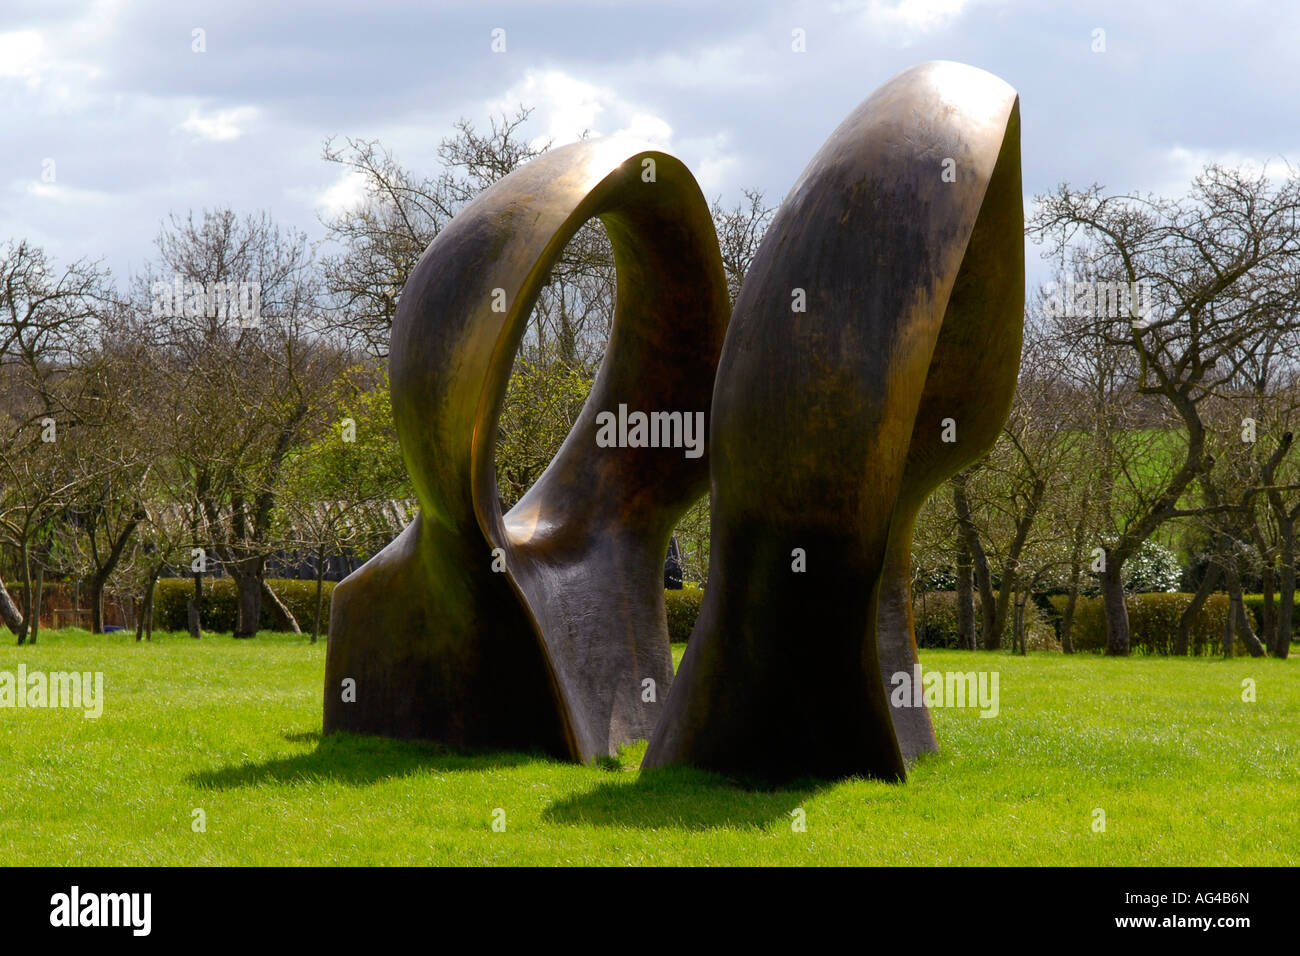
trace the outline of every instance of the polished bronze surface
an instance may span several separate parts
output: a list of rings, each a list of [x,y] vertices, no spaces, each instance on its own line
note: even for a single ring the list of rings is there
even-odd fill
[[[651,733],[673,679],[663,595],[663,559],[674,523],[707,486],[707,457],[687,457],[682,447],[600,447],[596,441],[598,413],[628,410],[708,414],[714,374],[727,322],[727,291],[709,210],[690,172],[673,156],[613,140],[597,140],[556,149],[529,163],[487,190],[449,224],[428,248],[406,284],[393,330],[390,365],[394,413],[404,456],[421,504],[420,516],[391,545],[337,587],[333,598],[325,690],[324,729],[430,739],[455,745],[533,748],[586,762]],[[593,216],[603,221],[614,249],[618,281],[615,321],[607,352],[581,416],[548,469],[509,514],[501,515],[493,459],[497,420],[508,378],[533,302],[564,245]]]
[[[916,662],[906,585],[912,520],[930,489],[988,448],[1006,414],[1018,367],[1024,279],[1017,94],[985,71],[937,61],[901,73],[860,105],[824,144],[779,210],[742,285],[717,371],[710,438],[712,523],[710,574],[702,611],[643,767],[682,763],[769,781],[857,775],[902,779],[906,758],[935,747],[927,712],[890,707],[886,679]],[[942,441],[946,418],[955,420],[956,443]]]

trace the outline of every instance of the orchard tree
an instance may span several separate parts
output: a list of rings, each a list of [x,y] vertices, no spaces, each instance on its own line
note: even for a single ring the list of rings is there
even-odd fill
[[[290,463],[280,506],[286,531],[285,543],[312,554],[315,572],[315,610],[311,641],[317,641],[323,616],[323,579],[328,558],[380,549],[399,533],[412,518],[408,504],[415,498],[400,452],[393,423],[387,375],[374,375],[363,367],[351,370],[344,380],[353,393],[340,404],[345,415],[308,445],[297,452]]]
[[[20,240],[0,246],[0,543],[10,549],[23,584],[23,607],[19,609],[0,580],[0,620],[18,635],[18,644],[34,643],[38,634],[40,597],[44,570],[56,545],[54,533],[83,482],[101,477],[102,469],[83,470],[71,466],[72,452],[96,424],[92,375],[85,374],[98,322],[113,300],[109,274],[96,264],[82,259],[59,269],[40,248]]]
[[[1161,415],[1145,425],[1165,436],[1158,447],[1135,436],[1134,420],[1110,422],[1100,445],[1103,501],[1115,505],[1114,482],[1121,472],[1119,457],[1136,467],[1139,455],[1160,475],[1155,492],[1110,513],[1118,517],[1101,546],[1100,575],[1107,622],[1106,654],[1126,655],[1131,645],[1123,588],[1123,566],[1158,528],[1171,519],[1196,513],[1183,506],[1184,499],[1206,468],[1206,426],[1201,412],[1204,401],[1234,377],[1252,343],[1294,323],[1300,285],[1300,180],[1290,176],[1277,183],[1265,175],[1210,165],[1195,179],[1188,194],[1179,200],[1106,193],[1099,185],[1077,191],[1064,184],[1051,194],[1039,196],[1028,234],[1049,244],[1049,254],[1083,272],[1090,285],[1062,290],[1054,301],[1072,320],[1071,328],[1081,350],[1121,352],[1125,362],[1113,366],[1127,374],[1115,398],[1129,396],[1139,413],[1149,411],[1141,400],[1154,402]]]
[[[238,592],[237,637],[251,637],[257,629],[264,598],[294,630],[297,622],[265,582],[265,559],[278,547],[273,526],[275,505],[292,451],[329,427],[339,376],[349,363],[346,351],[326,337],[312,262],[304,235],[281,230],[265,214],[240,218],[227,208],[171,220],[157,238],[158,257],[136,281],[137,305],[157,323],[155,348],[168,381],[165,402],[170,449],[188,473],[203,519],[194,527],[201,568],[210,556],[235,579]]]

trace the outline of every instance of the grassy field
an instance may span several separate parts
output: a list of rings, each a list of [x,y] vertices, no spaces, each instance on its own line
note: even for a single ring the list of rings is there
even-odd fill
[[[103,671],[107,704],[97,721],[70,710],[0,708],[0,862],[7,864],[1149,864],[1296,864],[1300,859],[1300,661],[1143,659],[923,652],[926,669],[999,671],[1000,714],[983,720],[975,709],[935,711],[941,753],[919,761],[904,786],[860,780],[766,792],[747,791],[709,774],[682,770],[640,775],[641,744],[602,767],[575,766],[523,754],[454,755],[434,747],[366,738],[319,738],[324,647],[292,636],[262,635],[253,641],[162,635],[144,646],[127,637],[43,631],[37,648],[0,647],[0,669]],[[1242,682],[1254,679],[1257,702],[1242,702]],[[804,811],[805,833],[791,827],[795,808]],[[505,810],[505,832],[491,828],[496,809]],[[1105,811],[1105,832],[1094,832],[1095,809]],[[203,812],[206,832],[195,832],[196,809]]]

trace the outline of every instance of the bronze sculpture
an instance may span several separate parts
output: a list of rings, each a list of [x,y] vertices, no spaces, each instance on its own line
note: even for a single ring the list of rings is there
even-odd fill
[[[903,779],[907,758],[935,746],[927,712],[890,708],[885,683],[894,671],[911,671],[916,659],[907,586],[911,521],[931,489],[991,446],[1009,407],[1019,361],[1024,276],[1017,95],[1011,87],[987,72],[939,61],[904,71],[863,102],[830,137],[791,191],[765,236],[737,299],[717,375],[710,442],[712,529],[710,576],[701,613],[643,767],[682,763],[769,780],[857,775]],[[943,419],[954,420],[957,442],[942,442]]]
[[[772,781],[860,774],[901,780],[907,760],[936,746],[927,711],[890,709],[886,683],[917,664],[909,594],[911,527],[932,488],[987,450],[1006,416],[1018,369],[1024,279],[1017,95],[1006,83],[978,69],[939,61],[904,71],[863,102],[822,147],[774,219],[742,287],[728,330],[726,289],[709,212],[688,170],[668,155],[595,140],[553,151],[512,173],[465,209],[429,247],[405,287],[391,346],[393,404],[403,451],[421,502],[421,515],[398,539],[334,591],[327,664],[325,729],[430,738],[457,745],[532,748],[586,762],[633,739],[651,737],[644,767],[683,763]],[[600,215],[614,245],[619,282],[614,332],[584,413],[541,479],[506,516],[497,505],[492,448],[507,375],[541,279],[578,226]],[[711,572],[703,608],[675,682],[664,623],[662,561],[674,522],[709,481],[713,494]],[[597,416],[627,408],[711,415],[707,457],[693,458],[661,448],[605,448]]]
[[[687,167],[667,154],[609,140],[582,142],[549,152],[496,183],[457,216],[430,245],[406,284],[392,335],[390,369],[394,413],[404,456],[419,497],[421,514],[391,545],[337,587],[333,598],[326,675],[324,729],[431,739],[456,745],[534,749],[586,762],[652,732],[673,677],[663,594],[663,559],[675,521],[707,488],[707,460],[673,448],[602,448],[597,439],[599,413],[628,408],[706,416],[728,315],[727,288],[708,207]],[[546,472],[507,515],[500,514],[493,463],[496,422],[514,356],[541,282],[574,231],[598,215],[614,248],[619,287],[613,330],[604,361],[580,418]]]

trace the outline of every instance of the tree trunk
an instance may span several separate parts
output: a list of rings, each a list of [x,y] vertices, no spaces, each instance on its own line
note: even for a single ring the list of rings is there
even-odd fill
[[[1109,656],[1127,656],[1131,649],[1130,627],[1121,573],[1122,561],[1118,560],[1109,552],[1104,552],[1105,563],[1104,568],[1100,573],[1107,628],[1107,640],[1105,654]]]
[[[284,603],[263,578],[261,582],[261,592],[271,604],[276,614],[292,633],[301,634],[301,628],[289,607]]]
[[[1288,658],[1292,634],[1292,628],[1296,582],[1296,559],[1294,547],[1294,529],[1283,529],[1282,564],[1280,571],[1280,593],[1276,642],[1272,650],[1273,656],[1283,659]]]
[[[321,617],[323,606],[323,579],[325,562],[323,553],[317,553],[316,598],[315,613],[311,639],[311,643],[317,643],[320,629]]]
[[[260,621],[262,586],[260,575],[245,572],[241,569],[236,571],[232,565],[232,574],[236,583],[238,594],[238,610],[234,638],[245,639],[255,637]]]
[[[117,539],[111,542],[111,548],[103,566],[98,568],[90,580],[92,608],[92,633],[103,633],[103,612],[104,590],[109,579],[119,564],[131,537],[138,525],[146,517],[146,512],[138,506],[130,521],[123,527]]]
[[[98,634],[103,634],[103,610],[104,582],[95,575],[90,581],[91,621],[91,633]]]
[[[36,645],[40,626],[40,611],[43,594],[44,564],[38,567],[34,592],[33,610],[30,617],[31,625],[28,640],[29,645]]]
[[[1078,520],[1075,524],[1072,535],[1070,557],[1070,582],[1066,605],[1062,615],[1060,635],[1063,652],[1067,654],[1073,654],[1072,627],[1080,586],[1083,564],[1083,551],[1088,513],[1088,491],[1085,490],[1078,513]]]
[[[1279,524],[1279,535],[1282,539],[1282,569],[1278,576],[1278,586],[1282,593],[1278,598],[1278,632],[1271,652],[1273,656],[1285,659],[1291,652],[1291,623],[1295,618],[1296,594],[1296,555],[1295,524],[1283,519]]]
[[[996,603],[986,554],[979,539],[978,532],[974,525],[968,499],[966,495],[966,474],[962,473],[952,479],[955,509],[957,513],[960,531],[964,536],[971,556],[980,597],[980,611],[983,628],[983,647],[988,650],[1001,649],[1001,631],[997,626]]]
[[[21,646],[27,643],[33,627],[32,621],[33,615],[32,609],[33,583],[30,548],[24,540],[20,547],[20,561],[23,578],[23,605],[22,616],[23,620],[18,633],[17,645]]]
[[[202,575],[199,571],[193,574],[194,588],[187,605],[187,625],[190,636],[195,639],[200,639],[202,635],[201,625],[202,589]]]
[[[156,585],[158,577],[161,573],[162,568],[160,566],[153,574],[147,594],[145,611],[146,623],[146,640],[151,642],[154,619],[154,609]]]
[[[963,535],[959,534],[957,544],[957,592],[958,646],[963,649],[976,650],[976,624],[972,575],[973,571],[970,552]]]
[[[1265,652],[1264,647],[1256,635],[1249,619],[1249,611],[1245,610],[1245,603],[1242,599],[1242,581],[1238,578],[1232,582],[1232,590],[1229,595],[1230,607],[1229,619],[1246,648],[1251,653],[1251,657],[1264,657]],[[1231,643],[1225,652],[1232,648]]]
[[[1025,609],[1028,596],[1028,591],[1020,591],[1015,596],[1014,622],[1015,638],[1018,644],[1021,656],[1025,656],[1027,652],[1027,645],[1025,623]]]
[[[1174,653],[1179,656],[1186,656],[1189,652],[1192,626],[1209,596],[1215,591],[1223,571],[1217,563],[1211,562],[1207,567],[1201,583],[1190,602],[1181,615],[1175,640]]]
[[[1046,487],[1045,482],[1040,480],[1035,482],[1033,490],[1028,498],[1024,512],[1016,521],[1016,532],[1008,548],[1002,567],[1002,573],[994,621],[999,634],[1004,630],[1010,605],[1013,600],[1022,596],[1019,590],[1019,558],[1022,553],[1032,527]]]
[[[1277,586],[1277,579],[1276,570],[1270,557],[1265,563],[1261,571],[1262,599],[1260,640],[1266,649],[1274,646],[1276,641],[1277,627],[1276,607],[1274,597]]]
[[[1266,649],[1254,632],[1249,620],[1249,614],[1239,594],[1236,609],[1236,615],[1239,632],[1250,653],[1253,657],[1266,657]]]
[[[1079,590],[1078,576],[1074,575],[1064,609],[1062,613],[1060,629],[1060,638],[1063,654],[1074,654],[1074,649],[1072,639],[1072,627]]]
[[[3,580],[0,578],[0,621],[16,635],[18,634],[23,625],[24,616],[11,597]]]
[[[1265,656],[1265,649],[1256,636],[1248,619],[1248,613],[1244,605],[1240,575],[1235,569],[1229,568],[1228,573],[1230,608],[1228,625],[1225,629],[1225,643],[1224,650],[1225,656],[1232,656],[1232,631],[1240,637],[1253,657]]]
[[[1228,611],[1225,617],[1223,628],[1222,646],[1222,650],[1224,657],[1231,658],[1233,654],[1233,643],[1235,626],[1234,617],[1234,605],[1230,596]]]
[[[983,647],[988,650],[997,650],[1002,648],[1002,634],[996,625],[996,601],[987,564],[982,549],[975,559],[975,575],[980,596],[980,613],[984,634]]]
[[[136,638],[138,643],[147,633],[147,639],[151,641],[152,631],[152,620],[153,598],[157,580],[161,572],[161,567],[151,567],[143,593],[140,600],[139,620],[137,621]]]

